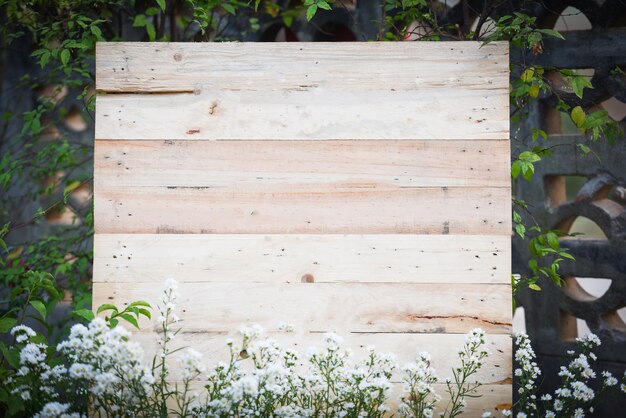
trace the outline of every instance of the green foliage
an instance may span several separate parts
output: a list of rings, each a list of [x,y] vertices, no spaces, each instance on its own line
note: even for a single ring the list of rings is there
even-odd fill
[[[109,304],[103,304],[97,309],[96,314],[101,314],[99,313],[110,311],[110,314],[105,316],[105,320],[109,323],[112,328],[118,325],[120,319],[123,319],[138,329],[139,329],[138,321],[142,315],[146,317],[146,318],[151,319],[151,314],[149,310],[151,306],[148,302],[142,301],[135,301],[131,303],[124,309],[120,311],[115,305]]]
[[[413,35],[418,37],[421,40],[439,40],[440,36],[439,32],[444,28],[437,28],[434,11],[429,6],[431,5],[425,0],[386,0],[384,4],[385,16],[385,26],[384,39],[390,41],[395,41],[404,40]],[[415,22],[420,22],[416,26]]]
[[[315,15],[318,9],[328,10],[332,10],[331,6],[328,1],[324,0],[304,0],[304,5],[306,8],[306,18],[309,22]]]

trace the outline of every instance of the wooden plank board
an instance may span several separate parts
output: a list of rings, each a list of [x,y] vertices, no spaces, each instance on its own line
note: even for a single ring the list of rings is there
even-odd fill
[[[510,187],[509,141],[387,141],[383,144],[379,141],[138,141],[108,141],[98,140],[95,149],[96,188],[100,189],[134,187],[194,187],[227,190],[234,188],[258,191],[280,191],[289,188],[300,190],[323,191],[328,188],[339,192],[360,189],[392,190],[399,188],[464,186],[471,187]]]
[[[97,44],[96,57],[97,74],[96,87],[99,92],[143,92],[147,93],[192,91],[199,86],[238,91],[285,88],[304,88],[301,78],[308,78],[308,83],[341,90],[351,89],[385,91],[390,89],[407,90],[450,88],[488,90],[508,85],[508,43],[496,42],[486,45],[476,42],[448,42],[426,43],[399,42],[339,43],[219,43],[109,43],[101,42]],[[361,78],[358,74],[369,74],[370,78]]]
[[[339,332],[359,354],[369,345],[398,353],[401,362],[409,360],[417,350],[429,350],[442,377],[446,377],[466,332],[475,327],[486,329],[492,356],[478,377],[485,384],[485,396],[470,407],[477,415],[511,399],[511,325],[509,93],[508,44],[444,43],[247,44],[227,43],[179,44],[99,43],[96,67],[98,96],[96,121],[94,307],[107,302],[122,306],[136,299],[158,301],[162,281],[169,276],[181,279],[179,302],[184,332],[175,339],[175,346],[189,345],[207,354],[211,363],[220,359],[223,340],[244,324],[262,324],[272,336],[303,350],[327,331]],[[135,335],[148,351],[155,350],[156,322],[142,318],[142,331]],[[277,324],[283,319],[295,324],[295,334],[277,333]]]
[[[498,284],[458,284],[454,286],[443,286],[439,284],[377,283],[292,283],[278,284],[258,283],[182,282],[180,286],[180,306],[184,306],[182,316],[187,332],[229,331],[245,324],[257,323],[263,326],[283,320],[291,321],[297,328],[308,332],[313,331],[408,333],[465,333],[475,327],[481,327],[489,333],[511,333],[511,300],[510,285]],[[94,283],[94,307],[107,302],[120,306],[138,299],[158,301],[160,290],[155,284],[117,282],[113,283]]]
[[[446,97],[439,91],[395,92],[387,98],[379,98],[377,94],[357,91],[348,93],[341,92],[316,95],[305,91],[284,92],[270,91],[261,95],[254,92],[207,92],[196,95],[191,93],[153,94],[108,94],[97,96],[96,139],[123,140],[143,139],[192,140],[417,140],[505,139],[509,133],[509,120],[503,114],[509,99],[508,94],[486,95],[480,91],[463,90],[450,92]],[[378,112],[371,113],[372,102],[378,102]]]
[[[316,283],[351,282],[461,283],[510,283],[510,236],[436,235],[303,235],[291,234],[285,235],[119,234],[96,234],[94,245],[94,282],[154,283],[169,277],[181,277],[186,282],[223,282],[240,283],[251,282],[282,283],[312,280]]]
[[[101,94],[97,100],[96,138],[117,140],[136,139],[251,139],[302,140],[354,139],[363,140],[396,139],[506,139],[509,132],[508,95],[508,44],[496,43],[483,47],[478,43],[424,43],[310,44],[305,47],[294,44],[164,44],[154,45],[119,43],[97,45],[97,90],[114,94]],[[139,92],[163,94],[122,94]]]
[[[358,361],[366,357],[368,347],[374,346],[379,353],[392,353],[396,356],[397,364],[401,366],[408,362],[414,361],[418,352],[427,351],[432,357],[431,365],[437,370],[440,381],[452,376],[451,368],[460,365],[457,351],[464,345],[465,334],[387,334],[350,333],[340,335],[344,339],[343,347],[351,349],[354,353],[353,360]],[[510,334],[487,335],[485,348],[489,350],[490,354],[476,378],[483,384],[510,384],[512,377],[512,343]],[[206,362],[228,361],[228,350],[225,344],[227,337],[237,342],[241,343],[241,337],[238,332],[218,333],[190,333],[184,332],[186,324],[182,323],[183,331],[177,334],[169,344],[172,349],[192,347],[201,353]],[[283,347],[295,350],[301,355],[300,367],[306,364],[306,352],[311,347],[323,348],[322,334],[312,333],[268,331],[267,336],[276,341]],[[153,332],[138,332],[133,334],[132,340],[140,342],[149,359],[160,350]],[[397,372],[392,379],[396,381],[401,380]],[[175,370],[172,377],[177,378]],[[272,329],[277,330],[276,323]]]
[[[510,189],[499,188],[415,188],[391,190],[359,189],[350,192],[329,190],[325,193],[286,188],[281,192],[250,192],[234,190],[219,190],[163,186],[150,188],[128,187],[117,189],[96,189],[94,198],[95,210],[95,228],[97,233],[326,233],[334,234],[363,233],[462,234],[504,235],[510,234]]]

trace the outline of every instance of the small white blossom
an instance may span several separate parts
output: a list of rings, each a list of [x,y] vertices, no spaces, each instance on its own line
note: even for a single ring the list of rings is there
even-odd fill
[[[31,337],[35,337],[36,335],[35,331],[31,328],[25,325],[17,325],[10,330],[10,335],[15,337],[15,341],[18,343],[22,343],[26,341]]]

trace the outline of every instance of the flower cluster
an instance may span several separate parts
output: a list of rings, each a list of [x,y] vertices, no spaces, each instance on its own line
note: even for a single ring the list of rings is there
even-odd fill
[[[552,394],[546,393],[537,398],[538,387],[537,380],[541,373],[535,361],[535,354],[530,344],[530,340],[526,334],[518,334],[516,338],[517,348],[515,358],[518,365],[514,373],[518,383],[520,399],[516,404],[517,418],[543,416],[547,418],[566,417],[582,418],[593,411],[593,403],[601,391],[618,385],[618,380],[609,371],[603,371],[601,375],[603,379],[599,391],[592,389],[591,382],[598,377],[591,365],[598,357],[591,351],[602,343],[597,336],[593,334],[577,338],[576,342],[580,352],[571,349],[567,353],[570,358],[568,366],[561,366],[558,374],[561,378],[561,384]],[[622,383],[622,389],[626,394],[626,386]],[[626,382],[626,372],[623,380]]]
[[[442,398],[435,391],[434,385],[438,380],[435,369],[431,367],[431,359],[429,353],[423,352],[418,354],[416,361],[412,363],[407,363],[402,367],[403,375],[403,391],[398,408],[399,414],[404,417],[419,417],[422,410],[424,417],[432,417],[435,409],[436,403]]]
[[[392,378],[401,381],[403,391],[397,400],[399,417],[428,418],[437,415],[452,418],[462,415],[469,398],[477,397],[480,384],[474,379],[488,355],[485,332],[480,329],[473,329],[458,352],[459,364],[445,381],[448,403],[440,407],[441,396],[434,391],[439,380],[427,352],[418,353],[415,359],[398,369],[394,355],[376,351],[374,347],[368,347],[365,357],[357,360],[338,334],[324,333],[320,347],[311,347],[304,356],[265,336],[261,326],[242,327],[240,343],[227,339],[228,361],[218,362],[209,368],[204,366],[201,353],[192,349],[172,349],[170,344],[180,330],[174,327],[180,321],[175,312],[178,293],[176,281],[168,280],[162,295],[157,322],[159,329],[159,349],[150,366],[143,364],[143,353],[139,345],[130,341],[130,332],[115,323],[96,318],[86,326],[78,324],[72,327],[69,338],[54,348],[43,344],[34,331],[22,325],[14,327],[11,333],[20,349],[15,374],[5,381],[9,392],[27,404],[36,418],[126,417],[178,416],[183,417],[309,417],[382,418],[390,415],[392,399]],[[579,339],[580,353],[570,352],[570,363],[561,368],[562,385],[553,393],[537,397],[537,383],[541,375],[528,336],[521,334],[515,339],[517,344],[515,377],[519,380],[520,403],[516,405],[516,417],[584,417],[598,396],[589,382],[601,378],[602,390],[619,386],[626,392],[626,376],[621,384],[610,372],[595,373],[591,365],[597,359],[592,350],[601,343],[594,335]],[[169,359],[176,353],[177,373],[170,376]],[[278,328],[286,332],[294,331],[293,325],[283,323]],[[511,416],[511,410],[500,411],[504,417]],[[204,389],[196,393],[201,381]],[[493,416],[490,412],[484,412],[483,417]]]

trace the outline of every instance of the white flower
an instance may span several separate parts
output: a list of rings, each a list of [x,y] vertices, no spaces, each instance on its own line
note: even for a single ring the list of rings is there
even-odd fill
[[[202,363],[202,355],[197,351],[189,347],[179,359],[181,378],[184,380],[188,380],[193,378],[205,372],[205,368]]]
[[[561,400],[560,399],[556,399],[554,402],[554,409],[557,411],[561,411],[563,408],[563,404]]]
[[[343,338],[340,336],[334,333],[330,332],[323,334],[323,341],[331,347],[335,348],[341,346],[343,343]]]
[[[73,363],[69,369],[69,373],[72,378],[79,379],[89,379],[93,378],[94,372],[93,367],[89,364],[77,363]]]
[[[34,415],[34,418],[57,418],[68,411],[70,404],[66,403],[63,404],[58,402],[48,402],[42,409],[39,413]]]
[[[579,381],[575,381],[570,384],[573,390],[572,394],[575,399],[580,400],[587,402],[592,401],[595,395],[594,391],[590,388],[584,383]]]
[[[583,409],[581,408],[577,408],[574,412],[574,418],[584,418],[585,415]]]
[[[17,325],[11,329],[10,334],[15,337],[16,343],[21,343],[29,339],[28,338],[36,336],[36,333],[29,327],[25,325]]]
[[[38,365],[44,362],[46,358],[46,353],[45,351],[47,347],[45,344],[41,344],[29,343],[21,350],[20,355],[20,364],[27,366],[33,365]]]

